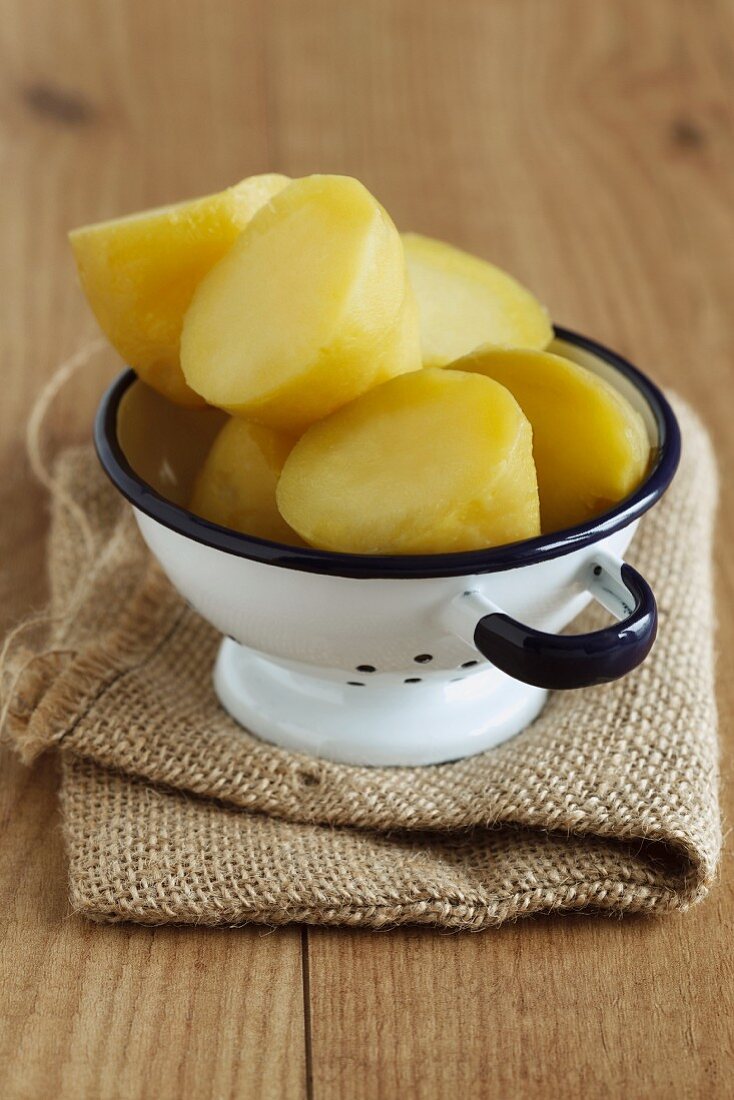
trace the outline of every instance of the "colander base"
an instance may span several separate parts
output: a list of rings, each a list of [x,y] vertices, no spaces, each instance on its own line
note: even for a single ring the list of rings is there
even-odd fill
[[[414,670],[377,674],[358,681],[351,672],[277,660],[227,639],[223,640],[214,669],[214,686],[221,704],[240,725],[262,739],[287,749],[346,764],[380,766],[412,766],[442,763],[485,751],[516,735],[538,716],[546,701],[548,692],[519,682],[486,664],[457,680],[455,671],[433,671],[418,678]]]

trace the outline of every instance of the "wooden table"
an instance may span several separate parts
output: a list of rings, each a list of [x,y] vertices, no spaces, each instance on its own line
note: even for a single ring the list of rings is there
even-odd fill
[[[70,226],[216,189],[256,171],[341,172],[357,175],[382,199],[398,223],[465,245],[513,271],[541,295],[557,320],[607,341],[694,402],[714,431],[724,474],[718,581],[720,652],[734,648],[734,494],[734,384],[734,4],[720,0],[272,0],[2,0],[2,74],[2,388],[0,392],[0,608],[5,626],[43,601],[44,494],[32,481],[23,453],[23,423],[36,394],[57,364],[95,330],[76,283],[65,234]],[[539,919],[476,935],[439,935],[427,930],[358,931],[97,927],[68,911],[53,758],[28,771],[7,755],[4,764],[0,976],[0,1094],[10,1098],[249,1097],[383,1098],[404,1097],[725,1097],[734,1091],[732,1030],[734,878],[725,852],[721,883],[698,910],[657,920]],[[729,758],[734,690],[730,671],[722,668],[721,701],[726,815],[734,809]],[[91,407],[61,402],[51,427],[57,440],[88,433]]]

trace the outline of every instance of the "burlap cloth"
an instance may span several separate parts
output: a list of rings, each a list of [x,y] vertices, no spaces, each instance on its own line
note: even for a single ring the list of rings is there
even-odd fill
[[[650,659],[627,679],[606,687],[556,694],[531,728],[497,749],[456,763],[420,768],[368,769],[319,761],[271,747],[233,724],[214,699],[210,676],[218,638],[173,590],[143,547],[128,506],[104,479],[90,448],[65,451],[54,468],[49,546],[50,609],[40,623],[26,625],[6,648],[4,666],[6,730],[27,762],[52,745],[62,752],[61,794],[72,907],[93,920],[222,924],[299,921],[379,927],[417,921],[455,929],[477,929],[540,911],[584,909],[621,912],[683,910],[703,897],[714,877],[720,845],[715,704],[713,685],[711,543],[717,477],[708,437],[689,409],[677,402],[685,440],[683,464],[672,489],[642,523],[630,557],[652,582],[660,602],[660,636]],[[589,628],[605,620],[592,610],[579,625]]]

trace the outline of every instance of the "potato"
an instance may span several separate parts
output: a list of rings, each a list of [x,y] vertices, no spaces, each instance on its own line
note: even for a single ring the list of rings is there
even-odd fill
[[[499,382],[513,394],[532,425],[534,455],[537,472],[543,533],[557,531],[594,518],[631,493],[644,477],[650,458],[650,444],[642,417],[618,391],[592,372],[560,356],[546,352],[495,349],[480,349],[452,364],[452,370],[476,373]]]
[[[84,292],[103,331],[114,347],[148,384],[178,404],[203,405],[202,398],[187,387],[180,368],[179,344],[183,317],[198,283],[229,249],[256,211],[290,181],[286,176],[272,174],[252,177],[220,193],[77,229],[69,235]]]
[[[219,432],[197,477],[189,509],[209,521],[246,534],[301,546],[301,540],[282,518],[277,508],[275,496],[277,481],[285,461],[295,442],[293,438],[269,428],[237,419],[230,419]]]
[[[425,366],[443,366],[485,343],[542,349],[552,340],[553,332],[547,313],[531,293],[505,272],[489,263],[440,241],[407,232],[403,239],[410,281],[417,299],[421,325],[422,357]]]
[[[421,367],[417,314],[408,285],[401,237],[384,210],[357,180],[339,176],[313,176],[292,182],[256,216],[233,248],[199,285],[185,318],[182,339],[182,365],[187,383],[210,403],[238,415],[289,431],[300,431],[389,377]]]
[[[285,520],[311,545],[329,550],[368,554],[428,554],[479,549],[539,534],[539,510],[530,425],[511,394],[501,386],[479,376],[430,368],[388,381],[312,427],[303,435],[286,460],[277,489],[277,504]]]

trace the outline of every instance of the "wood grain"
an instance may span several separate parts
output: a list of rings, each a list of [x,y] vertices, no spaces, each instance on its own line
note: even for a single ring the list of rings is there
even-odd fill
[[[209,19],[205,4],[32,3],[2,4],[0,56],[4,73],[0,130],[3,182],[0,270],[3,315],[0,336],[6,383],[0,403],[1,614],[5,625],[42,600],[44,498],[30,478],[22,447],[23,424],[35,394],[55,365],[96,331],[75,281],[65,235],[73,225],[165,200],[215,189],[270,164],[257,26],[261,16],[258,4],[218,5],[217,19]],[[86,924],[69,913],[52,760],[30,773],[5,756],[2,780],[3,824],[0,947],[0,1094],[9,1098],[223,1097],[253,1095],[276,1098],[303,1096],[305,1088],[304,1015],[299,931],[113,928]],[[59,408],[52,427],[57,440],[88,435],[96,388],[87,381]]]
[[[293,929],[271,934],[253,928],[225,931],[198,929],[111,927],[91,925],[69,915],[65,897],[64,862],[54,791],[53,760],[30,772],[18,765],[10,766],[3,783],[2,904],[0,1042],[0,1072],[4,1097],[94,1097],[100,1100],[145,1095],[167,1098],[256,1095],[271,1098],[302,1096],[305,1070],[303,1009],[299,933]]]
[[[734,502],[728,474],[734,463],[734,329],[730,299],[734,273],[734,4],[728,0],[492,0],[279,0],[155,0],[0,1],[1,284],[3,389],[0,404],[0,618],[4,627],[43,599],[44,500],[22,457],[22,425],[36,393],[57,362],[95,332],[74,279],[64,235],[71,225],[220,187],[253,171],[340,171],[362,177],[403,226],[442,236],[496,260],[537,289],[558,321],[604,339],[691,400],[712,427],[724,475],[719,544],[719,640],[722,654],[734,648]],[[692,913],[651,922],[590,919],[535,920],[476,936],[439,936],[427,931],[353,932],[109,928],[86,925],[67,910],[52,760],[29,772],[6,757],[2,776],[3,824],[0,944],[0,1090],[9,1098],[303,1096],[321,1098],[470,1095],[492,1097],[725,1097],[734,1074],[734,889],[729,855],[712,898]],[[92,388],[59,405],[52,427],[56,442],[86,433],[95,396]],[[731,750],[734,686],[720,677],[725,816],[732,816]]]
[[[384,79],[401,103],[392,118],[391,148],[402,150],[412,184],[406,193],[399,179],[385,181],[386,201],[403,219],[496,258],[543,292],[557,319],[607,340],[693,401],[713,427],[724,472],[734,460],[730,423],[734,404],[731,294],[734,266],[730,244],[734,230],[732,119],[734,11],[730,5],[647,4],[535,4],[433,5],[430,18],[405,15],[402,44],[430,78],[430,87],[409,68],[396,71],[387,39],[388,9],[370,41],[383,44]],[[536,920],[481,936],[426,937],[423,933],[310,932],[311,1012],[315,1095],[326,1098],[413,1095],[656,1097],[730,1095],[734,1064],[732,935],[734,898],[728,857],[721,886],[707,903],[691,914],[653,923],[588,919]],[[725,654],[734,643],[731,490],[725,475],[720,558],[720,645]],[[373,126],[362,129],[361,170],[379,164],[382,134]],[[317,112],[338,97],[339,75],[328,71],[313,92]],[[731,746],[732,690],[722,684],[724,752]],[[282,95],[293,96],[301,75],[291,66]],[[335,142],[341,149],[350,141],[345,113]],[[726,812],[731,815],[730,764],[725,756]],[[305,51],[306,29],[299,45],[288,44],[291,61]],[[351,49],[356,50],[363,30],[351,24]],[[437,160],[433,172],[426,162],[429,149]]]

